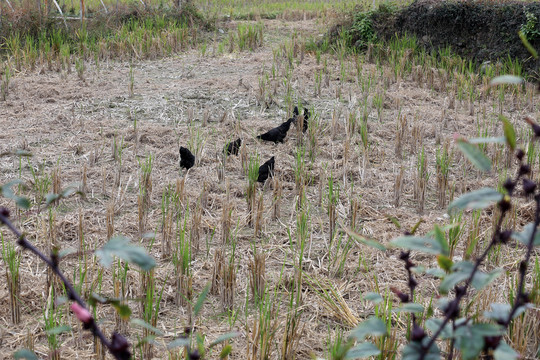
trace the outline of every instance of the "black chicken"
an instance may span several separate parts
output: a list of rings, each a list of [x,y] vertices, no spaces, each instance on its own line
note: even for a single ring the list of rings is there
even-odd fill
[[[232,154],[233,155],[238,155],[239,150],[241,146],[242,141],[239,137],[238,139],[232,142],[227,143],[224,149],[224,152],[227,156]]]
[[[257,136],[257,138],[262,140],[269,141],[276,143],[280,142],[283,143],[292,122],[295,121],[295,118],[290,118],[290,119],[283,123],[279,126],[270,130],[267,132],[263,134]]]
[[[269,176],[273,176],[275,160],[273,155],[269,160],[259,167],[259,172],[257,181],[263,183],[267,180]]]
[[[181,146],[179,151],[180,153],[180,167],[184,168],[187,170],[194,166],[195,160],[195,156],[192,154],[190,150],[186,148]]]

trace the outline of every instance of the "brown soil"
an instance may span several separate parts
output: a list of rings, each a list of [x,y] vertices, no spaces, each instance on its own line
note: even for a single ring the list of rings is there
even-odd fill
[[[297,133],[293,128],[284,144],[275,145],[256,141],[254,136],[286,120],[282,74],[286,60],[279,55],[276,101],[267,108],[257,103],[259,79],[272,68],[272,49],[290,38],[290,33],[318,36],[316,20],[299,21],[265,20],[265,46],[255,51],[214,56],[211,44],[204,58],[197,49],[162,60],[134,63],[134,96],[129,98],[129,64],[113,62],[87,66],[84,82],[74,73],[64,74],[48,71],[18,74],[12,81],[9,99],[0,105],[0,153],[26,148],[35,155],[22,163],[22,177],[30,187],[33,183],[29,165],[49,175],[56,165],[61,169],[62,186],[81,181],[83,167],[87,167],[88,189],[85,198],[67,199],[56,209],[53,232],[61,248],[77,248],[79,217],[82,213],[85,240],[91,250],[106,243],[106,206],[115,203],[114,231],[138,241],[137,195],[140,173],[138,161],[150,154],[154,157],[152,176],[153,186],[147,230],[157,232],[151,252],[158,261],[155,276],[158,289],[166,284],[157,327],[166,334],[156,340],[163,345],[173,340],[187,324],[186,309],[174,304],[175,292],[172,262],[161,258],[161,198],[164,188],[184,176],[190,209],[194,209],[205,182],[209,188],[207,208],[203,211],[201,240],[192,262],[194,294],[198,294],[211,280],[214,250],[220,246],[222,204],[226,198],[226,184],[217,182],[216,157],[226,140],[243,137],[250,155],[257,151],[263,161],[275,155],[277,175],[282,179],[283,191],[280,219],[272,220],[272,184],[259,189],[264,195],[263,235],[256,239],[247,223],[246,183],[239,158],[230,158],[225,171],[233,206],[232,221],[237,240],[236,259],[237,268],[235,308],[239,313],[237,322],[230,327],[222,312],[219,297],[211,294],[196,325],[209,341],[233,328],[242,334],[233,341],[233,359],[244,359],[256,310],[250,299],[245,317],[246,296],[250,297],[248,267],[254,245],[267,254],[266,278],[271,290],[282,296],[279,322],[271,357],[279,356],[287,307],[287,288],[279,279],[290,279],[294,271],[288,228],[296,244],[296,194],[294,173]],[[340,221],[349,223],[351,199],[360,200],[357,228],[363,234],[385,244],[401,233],[387,217],[397,217],[404,229],[410,228],[421,218],[425,219],[418,232],[424,234],[435,224],[446,225],[445,212],[436,205],[435,150],[456,133],[466,136],[477,136],[477,121],[482,122],[482,111],[490,114],[498,100],[479,100],[474,104],[475,114],[470,113],[469,104],[456,100],[455,109],[449,109],[449,94],[441,90],[438,79],[432,89],[411,79],[388,79],[381,122],[374,109],[369,116],[370,155],[364,175],[358,133],[353,136],[346,164],[344,160],[345,118],[353,111],[359,120],[363,95],[354,81],[341,82],[338,58],[325,54],[330,75],[319,96],[314,96],[314,73],[323,68],[310,53],[293,61],[292,87],[296,98],[311,106],[322,121],[318,155],[308,171],[312,180],[305,192],[310,205],[311,233],[305,256],[305,271],[310,276],[334,283],[353,312],[360,320],[373,313],[373,305],[361,299],[364,291],[388,292],[391,286],[406,290],[406,276],[395,249],[385,253],[355,244],[348,256],[343,274],[335,277],[329,269],[328,246],[328,214],[318,203],[320,174],[337,179],[341,190],[337,210]],[[9,358],[15,350],[25,346],[28,332],[34,335],[36,353],[43,357],[48,353],[42,313],[47,297],[45,266],[25,252],[21,267],[22,322],[11,326],[6,284],[0,286],[0,358]],[[298,358],[305,359],[312,353],[325,356],[328,337],[339,328],[350,329],[338,317],[324,309],[316,294],[305,285],[301,338],[297,351]],[[424,215],[418,214],[412,195],[417,154],[411,148],[411,130],[414,126],[422,130],[430,172]],[[496,184],[496,175],[480,175],[455,151],[449,184],[455,184],[455,196],[474,188]],[[200,130],[205,144],[199,164],[186,174],[179,169],[178,148],[189,141],[188,112],[194,113],[193,128]],[[63,358],[89,358],[92,353],[92,339],[80,330],[76,320],[66,310],[63,322],[78,330],[64,336],[61,351]],[[48,211],[32,210],[16,217],[16,222],[42,250],[49,232]],[[504,112],[517,123],[525,113],[540,118],[537,94],[529,106],[508,95]],[[19,157],[7,156],[0,160],[0,185],[19,176]],[[399,114],[408,118],[402,159],[394,154],[396,125]],[[486,302],[505,302],[508,277],[485,290]],[[120,184],[113,185],[119,167],[112,157],[113,138],[124,143]],[[402,166],[405,172],[402,206],[394,207],[394,180]],[[422,303],[427,304],[434,292],[436,280],[422,276],[419,289]],[[107,334],[115,327],[113,309],[101,305],[98,315]],[[507,270],[517,270],[519,250],[513,250],[496,261]],[[364,64],[362,73],[375,79],[374,90],[382,92],[384,82],[373,64]],[[134,270],[129,270],[129,296],[139,297],[139,274]],[[105,271],[101,293],[113,296],[111,272]],[[100,267],[90,260],[86,288],[97,278]],[[428,266],[436,266],[434,258],[416,253],[413,260]],[[72,258],[62,263],[62,269],[71,275],[78,262]],[[128,335],[132,344],[136,344],[140,328],[132,327]],[[482,231],[489,235],[489,216],[482,217]],[[354,80],[354,63],[352,58],[345,67]],[[156,347],[156,358],[166,358],[164,347]],[[206,128],[200,123],[206,111],[210,115]],[[135,317],[140,317],[138,302],[132,302]],[[334,111],[340,117],[332,130],[332,119]],[[496,124],[490,128],[494,136],[502,130]],[[134,130],[134,118],[138,128],[138,147]],[[15,240],[2,230],[5,240]],[[406,316],[401,316],[397,326],[401,327]],[[373,89],[368,98],[369,104],[375,93]],[[456,257],[464,251],[460,244]],[[2,205],[14,205],[1,199]],[[141,241],[149,247],[149,238]]]

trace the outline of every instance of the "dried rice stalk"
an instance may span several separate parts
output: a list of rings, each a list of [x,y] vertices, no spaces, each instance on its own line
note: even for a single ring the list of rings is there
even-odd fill
[[[357,326],[360,320],[349,307],[337,287],[333,283],[326,279],[318,280],[309,276],[305,271],[304,274],[308,285],[317,295],[322,305],[328,312],[333,313],[335,317],[343,323],[351,328]]]
[[[257,205],[256,217],[255,222],[255,237],[259,237],[261,233],[261,230],[263,221],[262,217],[264,208],[263,199],[264,201],[263,195],[261,192]]]
[[[224,262],[223,249],[216,249],[214,256],[214,265],[212,275],[212,279],[210,293],[216,295],[220,293],[221,287],[221,280],[223,276],[223,270],[225,266]]]
[[[273,219],[278,219],[280,216],[280,207],[282,192],[282,185],[280,180],[278,176],[275,176],[273,180],[274,180],[273,193],[274,206],[273,207],[273,213],[272,215]]]
[[[224,311],[229,311],[233,310],[234,302],[234,295],[236,284],[236,270],[234,262],[228,264],[227,269],[224,269],[222,281],[221,294],[221,300],[222,306]]]
[[[248,266],[249,270],[249,274],[250,286],[252,294],[254,300],[257,299],[262,299],[264,294],[265,288],[265,265],[266,257],[264,253],[255,253],[252,260],[250,259]]]

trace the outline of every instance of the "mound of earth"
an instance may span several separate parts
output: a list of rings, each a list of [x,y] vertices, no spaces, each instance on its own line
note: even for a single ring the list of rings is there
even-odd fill
[[[379,10],[371,14],[373,29],[379,38],[388,39],[396,35],[415,34],[421,44],[429,49],[436,49],[450,46],[455,53],[473,60],[478,63],[511,57],[518,59],[522,62],[526,71],[530,73],[538,73],[539,60],[534,60],[520,40],[518,33],[523,27],[527,28],[528,40],[535,49],[540,50],[540,3],[506,2],[499,3],[472,1],[446,1],[425,0],[417,1],[406,7],[396,11]]]

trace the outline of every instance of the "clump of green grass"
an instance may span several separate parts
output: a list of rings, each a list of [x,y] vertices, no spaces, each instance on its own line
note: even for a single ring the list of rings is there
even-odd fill
[[[438,203],[441,208],[446,207],[446,195],[448,187],[448,179],[449,171],[451,167],[452,163],[452,155],[449,151],[449,144],[447,141],[444,145],[436,150],[436,171],[437,183]]]
[[[167,9],[140,9],[136,12],[121,8],[113,13],[97,14],[83,23],[76,21],[71,21],[66,25],[57,21],[55,12],[51,12],[48,17],[37,15],[33,8],[18,12],[6,12],[0,15],[0,22],[11,24],[0,28],[0,38],[5,39],[6,46],[1,51],[12,59],[15,69],[19,71],[24,67],[33,69],[38,65],[44,65],[50,70],[62,70],[71,71],[71,59],[74,58],[78,77],[84,80],[85,62],[92,60],[96,62],[111,58],[130,59],[153,58],[169,55],[173,52],[182,50],[197,43],[199,29],[210,29],[212,25],[204,19],[191,2],[186,2],[179,8]]]
[[[11,311],[11,320],[13,324],[18,324],[20,321],[20,274],[19,270],[22,256],[20,252],[16,250],[13,244],[9,242],[4,242],[4,237],[2,233],[0,233],[0,237],[2,244],[2,257],[6,267],[6,277],[8,285],[10,309]]]
[[[152,339],[156,332],[152,330],[156,328],[164,290],[166,285],[166,281],[162,286],[161,291],[156,287],[154,273],[153,269],[147,273],[143,273],[143,285],[146,291],[143,295],[142,312],[142,319],[151,327],[143,327],[143,331],[141,339],[139,342],[140,350],[145,358],[152,358],[154,354],[153,343]]]
[[[177,290],[176,297],[176,303],[183,306],[187,306],[190,303],[192,295],[192,275],[191,266],[192,252],[188,227],[189,207],[185,207],[183,219],[179,214],[176,219],[176,240],[172,251],[172,261],[174,266],[174,270]]]
[[[150,201],[152,192],[152,179],[153,157],[151,153],[145,160],[139,162],[140,168],[139,192],[138,197],[138,205],[139,235],[141,238],[145,231],[148,218],[148,210],[151,205]]]
[[[256,210],[255,212],[256,189],[259,169],[259,155],[255,154],[254,156],[250,156],[249,161],[247,174],[248,176],[248,182],[246,192],[246,197],[248,208],[248,224],[253,227],[255,223]]]
[[[33,189],[35,193],[35,201],[34,201],[38,208],[38,213],[41,209],[42,204],[50,190],[52,186],[52,180],[50,175],[45,172],[44,168],[38,169],[34,168],[28,159],[28,164],[30,169],[33,180]]]
[[[276,19],[295,20],[303,20],[315,18],[320,18],[324,20],[334,17],[339,13],[349,11],[358,3],[350,0],[342,0],[330,3],[324,0],[308,1],[284,2],[278,2],[270,0],[264,0],[255,2],[246,0],[221,0],[210,2],[202,0],[196,0],[194,3],[208,19],[223,18],[241,20]]]
[[[264,295],[266,294],[266,261],[267,255],[263,252],[257,252],[256,246],[253,246],[253,259],[250,259],[248,264],[249,274],[249,281],[252,297],[255,303],[259,302],[259,300],[264,299]]]
[[[328,205],[327,209],[329,218],[329,247],[331,247],[333,241],[336,234],[337,210],[337,206],[339,201],[339,182],[334,177],[332,173],[328,180],[328,186],[327,195]]]
[[[242,51],[249,49],[251,51],[253,51],[262,46],[263,46],[263,37],[264,25],[261,23],[257,23],[256,25],[244,24],[239,24],[237,30],[237,38],[239,50]]]
[[[71,330],[70,326],[62,325],[61,326],[63,315],[62,307],[55,304],[53,287],[50,287],[49,300],[43,312],[44,327],[47,334],[47,341],[49,348],[49,358],[53,360],[60,360],[61,358],[60,348],[62,343],[61,334]]]
[[[377,37],[373,27],[373,22],[372,18],[373,14],[373,11],[359,11],[354,14],[353,21],[349,29],[341,32],[341,37],[346,40],[345,45],[352,46],[359,48],[367,48],[367,46],[375,41]]]
[[[418,154],[416,166],[416,171],[417,169],[414,185],[414,197],[417,203],[417,209],[419,213],[423,213],[425,205],[425,201],[427,185],[430,177],[430,173],[428,169],[427,156],[423,145],[420,151],[419,150]]]

